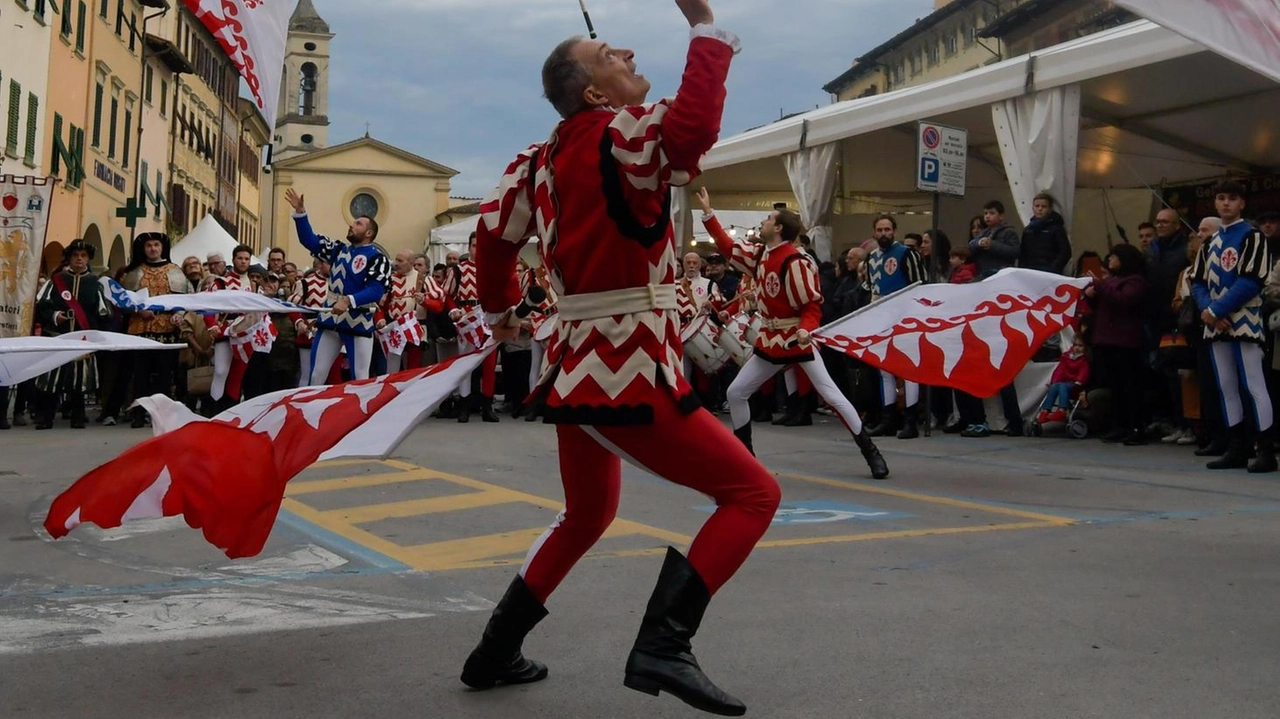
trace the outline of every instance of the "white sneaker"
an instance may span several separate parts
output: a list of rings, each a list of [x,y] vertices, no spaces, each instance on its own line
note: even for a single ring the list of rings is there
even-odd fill
[[[1181,440],[1184,435],[1184,431],[1180,429],[1175,429],[1172,433],[1161,438],[1160,443],[1173,444]]]
[[[1176,445],[1185,446],[1197,444],[1197,438],[1193,430],[1188,429],[1183,431],[1183,436],[1176,440]]]
[[[114,426],[117,424],[116,417],[108,416],[103,419],[102,424],[104,426]]]

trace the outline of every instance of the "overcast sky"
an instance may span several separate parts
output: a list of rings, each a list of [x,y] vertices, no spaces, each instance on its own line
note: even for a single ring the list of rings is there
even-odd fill
[[[316,7],[336,35],[332,47],[330,115],[330,143],[334,145],[362,136],[369,121],[372,136],[460,171],[453,183],[454,196],[486,196],[514,155],[533,142],[545,140],[557,117],[541,95],[540,70],[546,55],[560,39],[586,31],[576,0],[313,0]],[[848,68],[853,59],[932,11],[933,0],[720,0],[714,3],[718,24],[739,34],[744,46],[731,71],[722,138],[829,102],[821,87]],[[616,46],[635,49],[638,70],[653,83],[650,101],[675,93],[682,68],[689,30],[671,0],[586,0],[600,37]]]

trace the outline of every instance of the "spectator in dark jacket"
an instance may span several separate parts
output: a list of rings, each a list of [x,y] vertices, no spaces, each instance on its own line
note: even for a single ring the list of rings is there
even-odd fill
[[[1019,263],[1019,267],[1059,274],[1063,273],[1072,256],[1072,250],[1063,218],[1054,208],[1056,203],[1053,197],[1047,193],[1036,194],[1032,204],[1033,217],[1022,233]]]
[[[984,279],[1003,269],[1014,266],[1020,257],[1021,241],[1018,233],[1005,223],[1005,209],[1003,203],[998,200],[991,200],[983,207],[983,216],[985,228],[977,238],[970,241],[969,246],[978,269],[980,279]]]
[[[944,231],[935,228],[925,232],[918,251],[924,261],[927,274],[927,282],[934,283],[945,283],[949,281],[951,270],[949,260],[952,244]]]
[[[1093,366],[1102,384],[1110,388],[1113,410],[1113,428],[1103,441],[1122,442],[1128,446],[1145,444],[1142,385],[1144,331],[1143,327],[1148,287],[1146,279],[1145,262],[1141,251],[1131,245],[1124,244],[1115,246],[1107,261],[1108,277],[1090,286],[1085,292],[1094,309],[1092,341],[1094,350]]]
[[[1147,279],[1149,290],[1149,297],[1147,305],[1147,320],[1153,331],[1153,335],[1158,337],[1175,329],[1176,321],[1169,304],[1169,298],[1174,295],[1181,272],[1190,264],[1187,258],[1188,237],[1184,231],[1178,213],[1172,209],[1166,208],[1158,212],[1155,221],[1155,237],[1146,251]]]

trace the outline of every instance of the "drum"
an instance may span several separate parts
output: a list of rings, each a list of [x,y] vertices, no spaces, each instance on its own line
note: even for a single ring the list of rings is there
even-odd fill
[[[552,314],[541,319],[535,328],[533,334],[533,340],[543,343],[550,339],[555,330],[556,325],[558,321],[558,314]]]
[[[755,342],[758,335],[760,323],[759,318],[743,313],[732,317],[719,334],[717,341],[739,367],[744,366],[753,354]]]
[[[729,353],[716,341],[722,331],[705,316],[693,319],[680,334],[685,353],[698,367],[708,374],[712,374],[720,370],[730,358]]]

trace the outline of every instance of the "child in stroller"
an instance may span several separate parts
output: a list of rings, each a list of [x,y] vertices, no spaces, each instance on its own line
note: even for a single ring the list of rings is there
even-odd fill
[[[1049,382],[1049,390],[1035,421],[1034,435],[1042,434],[1047,425],[1064,426],[1073,437],[1081,438],[1088,434],[1087,423],[1076,414],[1087,403],[1084,387],[1088,380],[1090,369],[1083,338],[1077,335],[1068,351],[1062,354]]]

